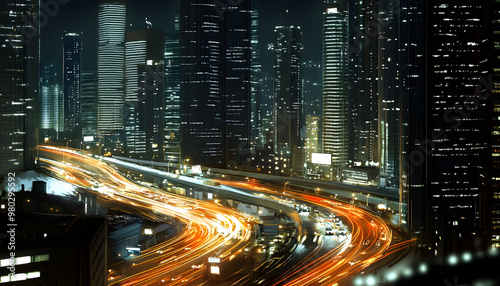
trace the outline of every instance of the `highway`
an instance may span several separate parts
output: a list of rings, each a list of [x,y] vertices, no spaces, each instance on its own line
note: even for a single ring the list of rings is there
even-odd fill
[[[101,161],[78,153],[71,150],[47,146],[40,146],[40,151],[43,155],[39,162],[50,171],[58,173],[60,178],[79,186],[89,188],[99,184],[98,192],[107,198],[127,203],[139,207],[152,209],[154,212],[179,219],[187,225],[183,232],[173,239],[147,250],[142,254],[121,267],[126,269],[110,269],[110,285],[173,285],[184,284],[199,285],[204,283],[208,257],[217,255],[222,262],[231,260],[243,252],[250,242],[252,226],[254,222],[252,218],[212,202],[196,201],[185,197],[167,194],[156,189],[145,187],[132,182]],[[57,161],[63,156],[64,151],[64,162]]]
[[[188,225],[178,236],[164,243],[147,250],[131,262],[110,269],[110,285],[171,285],[185,284],[200,285],[205,283],[207,268],[206,262],[209,256],[217,255],[224,261],[231,260],[249,245],[252,226],[255,221],[250,217],[209,201],[202,201],[164,193],[158,189],[145,187],[131,181],[104,162],[67,149],[64,151],[65,163],[58,162],[64,152],[60,148],[44,146],[42,162],[47,169],[60,173],[60,177],[77,185],[88,188],[99,184],[99,192],[109,198],[139,207],[152,209],[156,212],[175,217]],[[258,285],[350,285],[354,276],[370,265],[415,244],[413,240],[392,243],[392,232],[388,225],[379,217],[371,212],[344,202],[340,202],[329,196],[286,190],[259,183],[255,180],[247,182],[223,180],[215,180],[224,191],[224,196],[229,197],[231,193],[242,198],[264,198],[256,193],[265,194],[266,203],[277,203],[283,198],[310,205],[327,215],[333,214],[342,221],[349,231],[344,235],[326,235],[323,220],[316,218],[320,225],[313,227],[305,227],[299,231],[298,243],[293,253],[260,277],[251,277],[247,274],[241,273],[245,279],[236,279],[234,285],[244,285],[237,283],[244,281]],[[172,179],[176,176],[145,167],[129,164],[129,168],[155,174],[162,178]],[[207,187],[202,180],[181,176],[181,179],[193,186]],[[120,163],[115,158],[112,163]]]
[[[328,213],[332,213],[346,224],[350,232],[340,245],[332,249],[327,243],[330,238],[323,233],[308,233],[298,241],[309,240],[319,241],[319,246],[302,258],[293,260],[292,267],[277,278],[267,281],[260,281],[259,285],[350,285],[352,277],[368,266],[395,253],[413,245],[416,241],[410,240],[391,245],[392,239],[392,232],[388,225],[379,217],[370,212],[358,207],[336,201],[330,198],[275,188],[254,182],[242,182],[223,180],[218,180],[219,183],[287,198],[300,202],[306,202]]]

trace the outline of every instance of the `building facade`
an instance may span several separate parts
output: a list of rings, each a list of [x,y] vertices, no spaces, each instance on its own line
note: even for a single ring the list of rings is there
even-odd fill
[[[180,100],[181,160],[192,164],[200,164],[223,167],[235,167],[244,162],[250,154],[250,138],[251,134],[250,117],[251,98],[250,77],[251,54],[250,1],[240,1],[238,5],[223,11],[219,10],[216,3],[206,0],[194,0],[181,2],[180,33]]]
[[[332,155],[332,173],[333,179],[340,180],[342,171],[347,162],[348,152],[348,123],[347,119],[348,109],[348,44],[348,3],[344,1],[329,0],[325,2],[325,7],[323,13],[323,117],[322,140],[323,152]]]
[[[8,0],[0,2],[0,42],[5,43],[0,46],[0,58],[2,62],[0,69],[0,92],[2,99],[0,106],[0,115],[2,119],[0,131],[0,174],[4,174],[25,169],[31,169],[35,167],[35,155],[38,142],[38,128],[39,124],[38,109],[39,85],[39,18],[34,16],[39,10],[39,1],[17,0]]]
[[[63,119],[63,100],[60,79],[60,73],[56,68],[56,63],[46,63],[42,65],[41,76],[41,82],[40,87],[41,91],[40,110],[40,138],[58,138],[63,131],[63,124],[60,124]]]
[[[126,33],[125,54],[125,64],[126,68],[125,77],[126,94],[124,107],[125,145],[126,155],[133,158],[164,161],[165,119],[164,67],[165,34],[162,30],[149,30],[130,31]]]
[[[62,37],[63,45],[63,81],[64,115],[64,137],[68,140],[72,140],[79,141],[81,136],[81,74],[82,52],[82,42],[80,34],[74,33],[67,33]]]
[[[126,5],[124,0],[100,0],[98,11],[98,38],[99,42],[98,47],[98,133],[101,135],[115,135],[123,132],[124,80],[125,36],[126,12]]]
[[[289,174],[299,170],[294,169],[303,146],[301,135],[301,131],[303,123],[302,112],[302,91],[301,68],[302,33],[300,27],[289,25],[284,25],[275,27],[274,66],[274,94],[273,121],[274,151],[276,156],[288,162],[283,173]]]
[[[165,125],[165,160],[172,166],[179,167],[180,163],[180,81],[179,48],[179,18],[177,15],[174,25],[174,30],[167,32],[165,42]]]

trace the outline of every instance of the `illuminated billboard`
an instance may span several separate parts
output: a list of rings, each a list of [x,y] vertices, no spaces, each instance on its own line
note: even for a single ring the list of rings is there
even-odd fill
[[[84,136],[84,142],[93,142],[94,140],[94,136]]]
[[[312,153],[311,156],[311,163],[315,164],[330,165],[331,165],[331,154],[319,153]]]
[[[192,165],[191,172],[193,174],[201,174],[202,172],[201,165],[194,165],[193,167]]]

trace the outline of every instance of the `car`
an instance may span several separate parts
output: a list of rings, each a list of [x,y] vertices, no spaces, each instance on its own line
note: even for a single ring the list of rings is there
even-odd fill
[[[325,235],[333,235],[334,233],[333,229],[330,227],[325,227]]]

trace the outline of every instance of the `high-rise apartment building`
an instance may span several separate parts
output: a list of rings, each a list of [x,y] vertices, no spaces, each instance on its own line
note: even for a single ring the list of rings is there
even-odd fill
[[[38,143],[38,112],[39,80],[39,18],[35,16],[39,9],[39,1],[19,0],[8,0],[0,2],[0,59],[2,63],[0,67],[0,94],[2,99],[0,105],[0,115],[2,119],[0,126],[0,174],[4,174],[25,169],[31,169],[35,167],[35,149]]]
[[[348,151],[348,123],[347,119],[348,109],[348,61],[349,57],[348,40],[348,3],[345,1],[329,0],[325,2],[323,14],[323,113],[322,144],[323,152],[332,155],[332,176],[338,180],[341,178],[342,170],[347,161]]]
[[[63,45],[63,78],[64,112],[64,136],[67,141],[71,139],[77,141],[80,139],[81,133],[81,76],[82,52],[82,42],[80,34],[76,33],[67,33],[62,37]]]
[[[126,7],[125,0],[100,0],[98,11],[98,38],[99,42],[98,47],[98,133],[101,135],[115,135],[123,132],[124,80],[125,35],[126,15]]]

